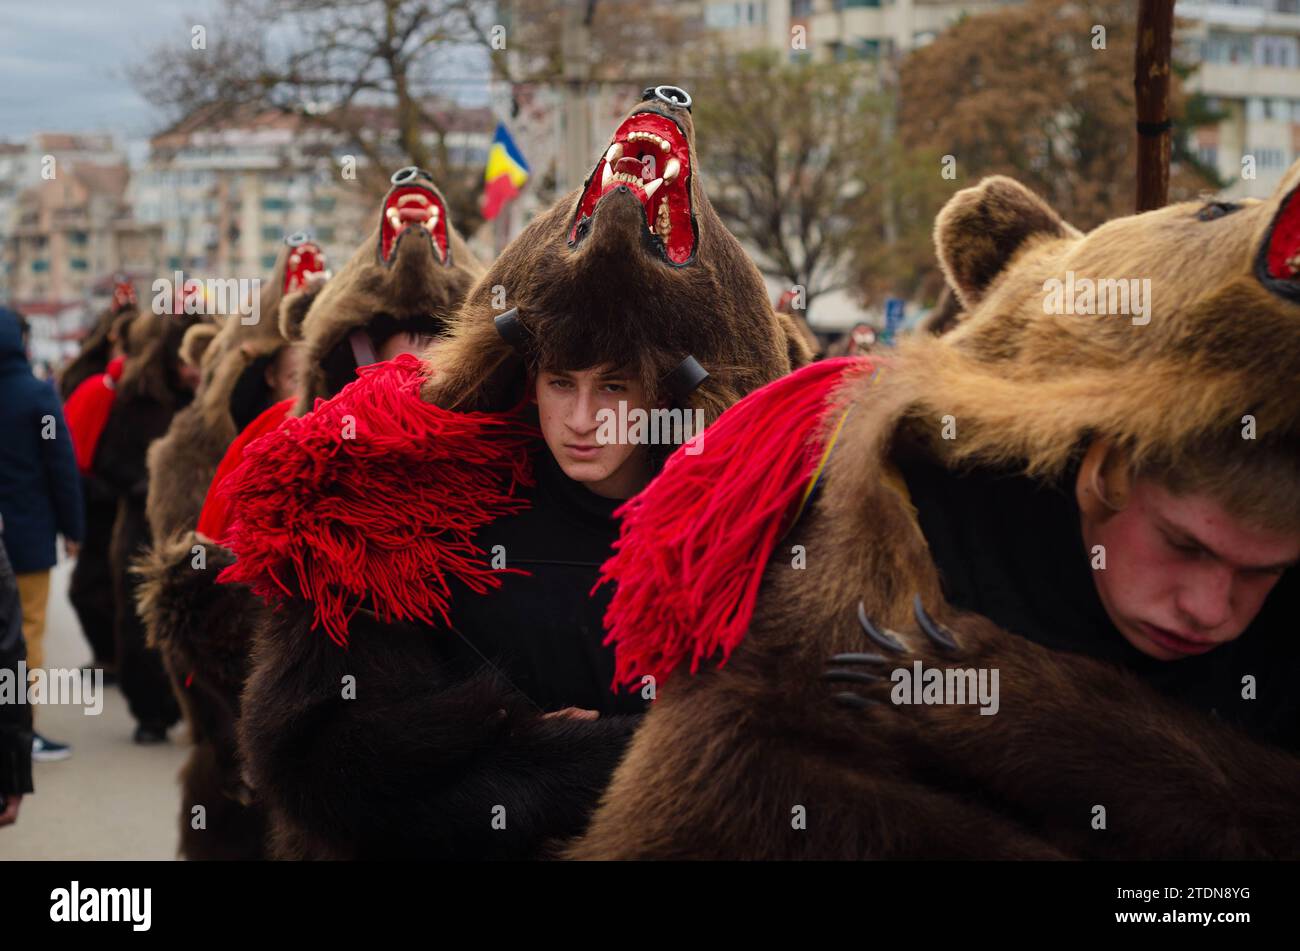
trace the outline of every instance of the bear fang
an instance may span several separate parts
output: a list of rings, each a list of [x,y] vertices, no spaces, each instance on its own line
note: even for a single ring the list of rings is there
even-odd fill
[[[56,922],[132,922],[133,931],[148,931],[151,926],[151,888],[89,888],[82,891],[78,881],[73,880],[69,889],[62,888],[54,889],[51,893],[50,920]]]
[[[949,705],[980,704],[980,715],[995,715],[999,708],[999,670],[983,668],[927,668],[917,659],[911,669],[903,667],[894,669],[890,678],[894,685],[891,691],[891,701],[897,705],[918,704],[933,705],[944,704]]]

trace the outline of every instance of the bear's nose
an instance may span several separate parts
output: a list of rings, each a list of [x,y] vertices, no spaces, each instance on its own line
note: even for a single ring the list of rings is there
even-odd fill
[[[677,86],[665,84],[653,87],[647,87],[643,92],[642,101],[657,100],[676,108],[683,108],[690,112],[693,100],[687,91]]]
[[[416,166],[408,166],[398,170],[391,175],[390,182],[394,185],[400,185],[413,183],[417,179],[423,179],[430,182],[433,182],[433,176],[425,170]]]

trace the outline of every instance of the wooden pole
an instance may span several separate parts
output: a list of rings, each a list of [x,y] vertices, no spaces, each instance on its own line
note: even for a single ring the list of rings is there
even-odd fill
[[[1169,97],[1174,0],[1140,0],[1134,81],[1137,115],[1137,192],[1136,211],[1141,212],[1163,207],[1167,203],[1171,144],[1171,122],[1169,114]]]

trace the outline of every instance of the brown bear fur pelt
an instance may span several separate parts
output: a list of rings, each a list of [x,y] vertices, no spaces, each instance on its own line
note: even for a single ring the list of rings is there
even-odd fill
[[[157,647],[182,705],[193,745],[181,773],[180,854],[190,860],[257,859],[264,855],[265,819],[240,777],[235,726],[247,660],[248,638],[261,605],[238,586],[214,585],[213,578],[234,559],[222,546],[200,542],[192,531],[152,545],[136,564],[141,581],[137,596],[141,616],[145,619],[153,647]],[[194,807],[203,806],[205,822],[195,829]]]
[[[935,224],[940,260],[967,313],[957,328],[940,337],[915,335],[871,377],[847,381],[836,400],[849,411],[815,499],[767,562],[748,634],[725,663],[664,680],[586,835],[568,853],[573,858],[1221,858],[1300,857],[1300,759],[1165,699],[1138,677],[1094,660],[1048,650],[946,605],[934,562],[895,464],[898,451],[924,452],[950,469],[989,464],[1047,478],[1060,475],[1079,446],[1100,438],[1124,447],[1134,460],[1177,464],[1208,438],[1241,431],[1243,413],[1255,415],[1261,441],[1294,446],[1300,430],[1300,253],[1287,265],[1267,252],[1276,221],[1300,215],[1300,164],[1271,199],[1230,209],[1192,202],[1114,221],[1081,236],[1033,194],[1009,179],[992,178],[953,197]],[[860,615],[902,634],[901,667],[916,658],[935,668],[974,667],[1001,670],[1001,709],[987,718],[970,705],[893,705],[888,678],[858,687],[865,712],[832,705],[822,674],[831,655],[880,650],[864,636]],[[1044,313],[1046,282],[1070,270],[1091,277],[1150,277],[1150,321]],[[913,611],[914,594],[954,634],[959,647],[947,652],[921,633]],[[1103,833],[1090,826],[1094,805],[1105,804],[1110,824]],[[793,545],[806,546],[806,569],[792,570]],[[955,421],[957,438],[943,439],[944,419]],[[790,821],[797,807],[805,809],[805,829]]]
[[[79,384],[90,377],[105,371],[112,357],[113,348],[116,343],[125,343],[121,339],[126,327],[138,312],[133,294],[130,300],[114,301],[98,316],[94,325],[84,340],[78,353],[60,372],[58,378],[58,387],[61,398],[66,401]]]
[[[642,200],[627,184],[598,193],[608,163],[601,157],[583,188],[568,194],[532,221],[492,266],[454,318],[452,333],[428,357],[440,370],[426,385],[426,400],[457,409],[499,408],[514,399],[510,386],[518,381],[516,350],[499,335],[492,318],[513,307],[528,337],[527,358],[535,365],[581,369],[605,362],[636,371],[652,403],[666,400],[662,380],[690,355],[710,374],[685,403],[711,421],[744,394],[808,361],[811,353],[793,323],[773,310],[758,269],[712,208],[700,180],[693,123],[689,111],[652,99],[634,107],[611,139],[610,147],[617,147],[628,123],[658,117],[680,130],[673,151],[686,157],[680,219],[672,230],[695,229],[689,261],[680,264],[666,258],[660,229],[650,230]]]
[[[192,316],[139,314],[128,327],[128,357],[118,388],[118,393],[97,448],[93,466],[93,472],[119,496],[109,556],[114,588],[115,634],[120,681],[133,715],[140,723],[162,728],[175,723],[180,714],[156,651],[148,647],[134,600],[135,580],[129,572],[130,563],[149,545],[149,529],[145,509],[149,478],[145,460],[149,444],[166,433],[175,414],[189,403],[194,395],[181,378],[179,352],[185,333],[198,319]]]
[[[348,344],[349,335],[372,324],[380,316],[424,332],[440,334],[484,269],[447,216],[445,201],[427,174],[422,172],[403,185],[394,185],[381,205],[380,222],[308,308],[288,307],[281,310],[281,331],[287,339],[304,341],[306,368],[295,415],[306,413],[317,400],[331,397],[355,376],[356,364]],[[438,225],[443,229],[435,240],[423,228],[409,227],[396,235],[386,213],[404,189],[420,189],[439,210]]]
[[[182,343],[180,359],[200,371],[200,386],[193,402],[177,414],[165,436],[150,446],[148,464],[151,476],[147,507],[151,532],[155,538],[164,539],[195,526],[210,482],[225,450],[239,432],[232,409],[232,397],[246,373],[259,373],[286,343],[280,333],[279,311],[285,285],[290,247],[281,247],[270,277],[261,286],[257,321],[246,323],[241,315],[222,316],[217,324],[200,324],[189,329]],[[317,283],[296,293],[306,297],[308,306],[321,286]]]
[[[350,617],[347,650],[340,649],[313,624],[313,602],[297,595],[265,615],[255,637],[254,663],[242,701],[240,739],[247,777],[269,810],[274,855],[289,858],[431,857],[446,858],[533,858],[553,855],[558,843],[580,831],[631,732],[626,717],[542,719],[522,695],[490,677],[453,681],[438,647],[452,632],[401,623],[384,623],[363,607]],[[790,371],[792,351],[800,361],[807,357],[772,309],[758,271],[714,213],[699,182],[689,112],[649,100],[632,109],[610,144],[630,143],[629,122],[651,124],[668,136],[685,172],[671,194],[673,249],[663,240],[669,228],[648,229],[646,209],[630,187],[612,186],[601,195],[588,191],[604,182],[605,158],[599,160],[586,188],[572,193],[534,220],[502,253],[453,318],[450,335],[424,355],[434,370],[421,396],[448,409],[502,409],[520,394],[528,367],[557,365],[576,370],[604,362],[621,364],[646,379],[652,399],[668,396],[663,377],[692,355],[710,375],[684,402],[713,419],[731,402]],[[528,337],[518,348],[501,337],[493,320],[511,307]],[[322,468],[322,486],[296,486],[306,500],[323,491],[340,508],[349,499]],[[493,804],[510,803],[506,828],[492,829]],[[355,676],[356,699],[342,699],[343,677]],[[355,443],[364,454],[367,427],[361,418]]]
[[[197,474],[188,494],[151,482],[150,515],[159,541],[137,566],[140,578],[139,605],[152,641],[160,648],[191,725],[194,748],[182,774],[181,855],[188,859],[259,858],[265,856],[265,816],[241,777],[234,732],[247,665],[250,633],[259,625],[263,606],[240,585],[215,584],[216,575],[234,559],[227,549],[193,531],[203,499],[216,468],[237,432],[230,408],[231,395],[243,373],[260,372],[261,362],[292,338],[306,351],[295,415],[308,411],[318,399],[329,397],[356,372],[346,337],[380,315],[436,320],[422,328],[437,329],[437,320],[457,306],[482,268],[449,221],[444,220],[449,238],[450,259],[441,260],[431,239],[414,231],[397,242],[387,262],[379,252],[382,228],[367,237],[337,278],[313,278],[302,289],[284,296],[263,294],[260,323],[245,328],[234,317],[205,354],[203,386],[194,406],[177,417],[167,438],[156,443],[150,453],[151,472],[191,471]],[[207,804],[207,828],[192,830],[190,818],[194,804]],[[278,289],[284,280],[286,251],[282,255],[268,287]],[[204,558],[205,567],[195,567],[196,557]]]
[[[219,324],[198,324],[188,328],[179,357],[201,373],[196,400],[175,415],[165,435],[148,448],[149,486],[146,509],[152,543],[133,565],[138,611],[144,625],[148,647],[158,649],[189,728],[192,749],[181,774],[182,797],[180,854],[189,859],[259,858],[262,853],[262,818],[245,794],[232,800],[230,790],[240,788],[233,733],[238,691],[242,687],[243,627],[231,626],[230,606],[212,593],[211,575],[195,566],[196,552],[220,560],[225,550],[199,543],[193,530],[216,467],[238,432],[231,399],[248,374],[259,375],[287,342],[279,334],[279,310],[286,286],[291,248],[282,247],[270,277],[262,285],[256,321],[237,315],[222,317]],[[229,627],[230,652],[216,671],[211,649],[188,648],[197,627],[186,610],[219,630]],[[315,280],[288,296],[313,299],[322,283]],[[202,804],[207,814],[204,828],[193,829],[192,808]],[[234,674],[229,671],[230,653],[236,658]],[[211,636],[200,641],[207,648],[217,639]]]
[[[70,579],[68,595],[93,654],[92,662],[115,673],[116,655],[114,627],[115,607],[110,558],[111,539],[118,506],[117,494],[112,487],[92,474],[82,474],[82,492],[86,516],[86,533]],[[133,290],[130,297],[115,301],[104,311],[76,357],[59,375],[59,390],[64,401],[86,378],[105,372],[115,348],[125,353],[128,345],[127,330],[137,314]]]

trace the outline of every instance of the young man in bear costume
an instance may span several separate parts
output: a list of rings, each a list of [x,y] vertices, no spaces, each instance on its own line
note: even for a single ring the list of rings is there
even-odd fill
[[[141,313],[127,326],[127,358],[114,402],[94,453],[93,475],[104,482],[119,499],[108,556],[114,591],[114,622],[116,653],[121,687],[136,725],[136,743],[164,742],[167,729],[179,719],[179,710],[157,652],[146,644],[144,629],[134,601],[135,581],[128,566],[150,543],[145,508],[148,484],[146,453],[151,442],[165,434],[174,415],[192,401],[199,374],[182,359],[181,346],[187,330],[202,319],[185,313]]]
[[[238,314],[221,318],[221,325],[201,324],[190,328],[183,343],[182,357],[201,372],[196,400],[176,415],[166,435],[152,444],[148,452],[149,486],[146,508],[152,543],[135,565],[141,582],[135,594],[149,645],[158,649],[189,728],[192,748],[182,774],[181,854],[187,857],[241,858],[258,856],[263,831],[259,819],[228,793],[239,786],[234,754],[232,705],[237,701],[237,691],[226,697],[211,690],[209,679],[194,678],[185,655],[177,653],[172,631],[162,629],[156,603],[189,593],[195,552],[193,533],[206,492],[223,454],[241,430],[271,405],[297,394],[296,354],[279,331],[280,307],[307,308],[328,277],[323,251],[301,231],[286,238],[270,278],[262,285],[256,321],[247,321]],[[202,829],[194,829],[192,806],[203,804],[207,819]],[[230,624],[230,616],[209,618],[209,622]]]
[[[281,857],[525,858],[579,831],[637,721],[642,698],[618,698],[609,689],[613,658],[601,647],[603,599],[589,593],[616,532],[612,511],[651,477],[655,448],[599,432],[600,410],[696,409],[707,422],[747,392],[790,371],[790,352],[807,355],[771,307],[760,275],[710,207],[699,180],[688,96],[676,86],[651,88],[618,127],[587,183],[529,224],[479,282],[424,365],[408,358],[371,370],[334,400],[254,447],[233,481],[235,566],[225,574],[277,602],[258,632],[239,728],[247,775],[271,816],[273,853]]]
[[[109,551],[118,502],[117,495],[104,481],[96,477],[90,467],[84,467],[82,489],[86,518],[86,535],[71,575],[68,594],[84,635],[92,650],[92,666],[105,668],[107,677],[116,677],[116,653],[114,627],[115,610]],[[128,326],[139,310],[134,285],[126,277],[118,277],[112,299],[83,344],[79,353],[59,375],[60,393],[65,402],[87,381],[116,388],[123,370]],[[95,444],[101,434],[103,417],[96,418],[93,433],[78,433],[69,411],[69,425],[74,427],[74,440],[86,439]]]
[[[658,697],[572,857],[587,858],[1300,857],[1300,644],[1294,636],[1300,544],[1300,164],[1269,201],[1183,203],[1078,233],[1017,182],[995,177],[955,195],[936,222],[938,256],[967,316],[948,335],[911,338],[889,359],[822,364],[777,383],[736,407],[710,433],[709,454],[672,457],[661,477],[629,507],[618,555],[606,568],[617,588],[608,618],[622,684],[656,678]],[[692,504],[709,485],[723,485],[768,516],[746,520],[737,503]],[[1084,281],[1125,280],[1129,305],[1115,313],[1119,296],[1087,299]]]
[[[81,383],[93,376],[105,372],[119,345],[126,323],[123,319],[134,316],[139,307],[133,282],[126,275],[119,275],[115,280],[112,296],[107,307],[99,314],[94,326],[84,339],[78,353],[58,374],[58,387],[61,398],[66,401]]]
[[[382,357],[421,351],[427,339],[444,331],[447,320],[483,269],[447,218],[445,202],[427,174],[411,167],[395,174],[393,187],[380,204],[380,221],[339,275],[324,283],[323,260],[314,245],[297,243],[284,254],[272,286],[283,284],[284,296],[268,303],[264,293],[262,323],[253,327],[226,326],[217,342],[220,352],[196,404],[201,438],[186,440],[188,456],[204,449],[201,463],[212,484],[171,528],[142,564],[139,602],[153,641],[161,648],[191,724],[195,747],[182,775],[181,854],[188,859],[244,859],[263,856],[266,818],[242,782],[234,732],[248,660],[248,643],[262,606],[242,585],[216,585],[217,573],[234,559],[218,542],[225,529],[226,509],[219,482],[237,465],[248,442],[275,429],[288,416],[301,415],[355,376],[356,368]],[[255,414],[269,396],[272,366],[292,345],[303,364],[292,395]],[[190,471],[181,462],[166,462],[164,441],[151,450],[151,498],[165,491],[174,497],[187,490],[173,485],[178,473]],[[195,805],[205,806],[207,826],[196,830],[190,818]]]
[[[165,436],[152,444],[147,455],[150,478],[147,509],[151,533],[160,542],[195,526],[210,481],[227,447],[248,424],[271,405],[296,394],[297,383],[293,355],[278,327],[281,302],[306,309],[324,284],[326,273],[323,251],[302,231],[285,239],[269,279],[261,286],[256,322],[237,314],[221,317],[216,324],[197,325],[188,331],[181,357],[200,370],[199,388],[194,402],[176,415]],[[198,336],[208,338],[200,352]]]

